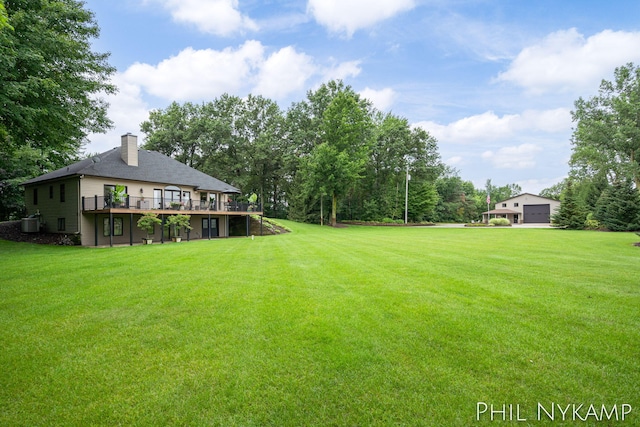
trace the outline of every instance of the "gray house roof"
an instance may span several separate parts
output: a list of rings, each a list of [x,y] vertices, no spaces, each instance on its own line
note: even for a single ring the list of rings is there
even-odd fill
[[[54,171],[45,174],[22,183],[22,185],[27,185],[79,175],[147,182],[198,187],[199,190],[229,193],[240,193],[239,189],[155,151],[138,149],[138,166],[128,166],[121,157],[121,146],[111,150]]]

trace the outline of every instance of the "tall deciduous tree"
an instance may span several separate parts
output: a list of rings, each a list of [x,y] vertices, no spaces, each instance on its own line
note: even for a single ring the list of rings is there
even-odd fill
[[[53,168],[61,167],[76,158],[88,134],[105,131],[112,124],[107,117],[107,105],[100,95],[116,92],[109,79],[116,69],[107,63],[108,54],[93,52],[91,42],[100,33],[92,13],[84,8],[83,2],[72,0],[6,0],[0,3],[0,29],[0,120],[0,156],[3,160],[0,187],[0,210],[3,214],[1,219],[20,214],[21,207],[15,196],[18,192],[16,183]],[[27,165],[19,163],[17,158],[34,160]],[[23,175],[28,170],[31,176]]]
[[[436,186],[439,197],[438,203],[435,209],[435,213],[434,220],[438,222],[469,222],[478,218],[478,210],[475,201],[475,189],[473,185],[470,181],[465,181],[460,178],[457,170],[447,168],[441,177],[436,180]],[[485,204],[484,209],[487,209]]]
[[[575,109],[572,113],[573,119],[577,124],[572,140],[574,146],[571,162],[577,173],[589,177],[602,173],[607,175],[610,183],[631,179],[635,184],[636,190],[640,188],[640,68],[630,63],[615,70],[613,82],[602,80],[598,95],[587,100],[580,98],[575,102]]]
[[[332,203],[331,214],[331,224],[335,227],[337,220],[338,199],[346,194],[348,190],[362,176],[367,158],[370,136],[370,116],[357,95],[351,91],[342,91],[329,104],[324,112],[321,128],[322,136],[322,143],[316,147],[312,153],[310,164],[311,173],[321,194],[325,193],[331,196]]]
[[[331,80],[314,91],[308,91],[306,100],[295,103],[287,110],[285,121],[285,136],[287,147],[284,159],[287,176],[285,182],[285,192],[287,197],[289,218],[300,221],[314,221],[318,216],[323,198],[327,193],[319,183],[320,181],[313,178],[313,172],[311,168],[311,157],[313,152],[323,141],[322,127],[325,111],[333,99],[340,93],[346,90],[352,92],[352,89],[339,80]]]
[[[180,104],[174,101],[166,109],[152,110],[149,115],[149,119],[140,124],[141,129],[147,136],[145,142],[145,148],[160,152],[192,167],[197,167],[200,163],[199,153],[200,149],[200,140],[202,133],[206,132],[202,115],[202,108],[198,105],[190,103]]]
[[[116,92],[115,86],[110,83],[109,78],[116,70],[107,63],[108,54],[94,52],[91,48],[92,39],[99,35],[99,29],[91,12],[83,8],[83,2],[72,0],[42,0],[36,1],[4,0],[9,26],[0,29],[0,113],[0,127],[3,131],[6,143],[13,147],[28,146],[48,153],[57,166],[61,166],[72,157],[76,156],[88,133],[105,131],[112,124],[107,117],[106,104],[99,94]]]

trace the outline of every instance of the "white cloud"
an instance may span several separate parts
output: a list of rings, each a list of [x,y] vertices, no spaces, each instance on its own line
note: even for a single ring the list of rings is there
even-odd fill
[[[257,80],[254,92],[268,98],[282,99],[291,93],[297,90],[304,89],[307,81],[316,71],[313,58],[303,53],[296,52],[294,48],[289,46],[281,49],[277,52],[273,53],[262,65]]]
[[[87,147],[87,151],[91,153],[100,153],[120,145],[120,136],[129,132],[140,136],[140,125],[144,120],[148,119],[149,106],[143,101],[141,91],[139,86],[134,84],[128,83],[122,74],[116,74],[111,81],[120,89],[117,94],[105,96],[105,100],[109,102],[108,115],[114,124],[114,128],[110,130],[105,134],[90,134],[88,138],[91,144]]]
[[[344,32],[348,37],[352,36],[354,32],[360,29],[369,27],[381,21],[389,18],[397,14],[414,8],[415,4],[415,0],[396,0],[392,1],[386,0],[309,0],[307,8],[308,12],[313,16],[318,23],[326,27],[333,32],[340,33]]]
[[[464,160],[462,156],[453,156],[445,160],[445,162],[447,165],[454,166],[458,166],[464,164]]]
[[[452,13],[444,15],[438,15],[433,17],[434,38],[444,38],[452,40],[459,49],[469,52],[483,60],[496,61],[511,58],[523,45],[524,34],[522,28],[510,23],[492,23],[477,17]],[[441,47],[449,50],[448,43],[444,43]]]
[[[395,100],[396,94],[394,90],[390,88],[386,88],[381,90],[375,90],[367,87],[359,93],[363,98],[367,99],[372,102],[375,108],[383,112],[389,111]]]
[[[247,41],[237,49],[227,48],[221,51],[209,49],[201,50],[186,48],[177,55],[162,61],[157,65],[153,65],[137,63],[129,67],[124,73],[128,82],[136,84],[144,88],[150,94],[170,100],[176,100],[180,101],[215,97],[227,92],[232,93],[246,85],[248,80],[252,79],[263,60],[264,48],[259,41]]]
[[[570,110],[563,108],[549,110],[527,110],[520,114],[510,114],[499,116],[490,111],[477,115],[466,117],[454,122],[444,125],[429,121],[419,122],[412,125],[421,127],[429,132],[441,142],[452,143],[469,143],[490,142],[511,139],[519,134],[548,133],[558,133],[570,130],[571,125]]]
[[[360,74],[361,70],[360,64],[361,62],[357,60],[353,61],[349,61],[337,64],[333,64],[332,66],[325,69],[323,73],[322,81],[325,82],[331,80],[344,80],[349,77],[355,77]]]
[[[416,123],[414,126],[418,126],[423,128],[429,132],[440,141],[459,143],[470,143],[474,142],[508,138],[513,132],[513,121],[519,116],[513,115],[497,116],[494,112],[489,111],[478,115],[463,118],[447,125],[443,125],[429,121]]]
[[[534,194],[539,194],[542,190],[550,187],[563,181],[567,177],[566,176],[555,177],[557,178],[530,179],[518,181],[517,180],[516,184],[520,185],[524,192],[528,192]]]
[[[201,32],[223,36],[227,36],[247,30],[254,31],[258,29],[257,24],[248,17],[241,14],[238,10],[238,0],[149,0],[159,2],[163,7],[169,11],[176,22],[191,24],[195,25]]]
[[[156,65],[141,63],[132,64],[123,74],[127,83],[138,85],[147,93],[171,101],[190,101],[214,98],[224,93],[229,93],[243,96],[250,92],[281,101],[293,92],[301,90],[308,86],[307,81],[314,76],[322,77],[324,81],[335,79],[344,79],[360,74],[360,61],[351,61],[340,63],[333,63],[325,67],[316,64],[314,58],[289,46],[281,49],[266,57],[266,49],[259,41],[249,40],[237,48],[229,48],[219,51],[211,49],[196,50],[190,47],[183,50],[176,55],[160,62]]]
[[[525,143],[518,146],[505,147],[501,148],[494,152],[490,150],[482,153],[481,157],[486,160],[490,161],[494,167],[501,169],[526,169],[536,167],[535,155],[542,150],[542,148],[534,144]]]
[[[554,91],[575,91],[587,89],[596,90],[601,80],[612,75],[614,69],[628,62],[640,62],[640,32],[631,32],[606,30],[587,38],[574,28],[550,34],[538,44],[523,49],[511,64],[508,70],[499,74],[496,80],[513,83],[524,88],[531,93],[539,94]]]

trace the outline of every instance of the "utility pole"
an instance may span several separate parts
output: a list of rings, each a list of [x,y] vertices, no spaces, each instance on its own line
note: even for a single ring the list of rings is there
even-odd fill
[[[408,193],[409,179],[410,181],[411,177],[409,174],[409,164],[407,161],[406,171],[405,202],[405,224],[409,223],[408,222]]]

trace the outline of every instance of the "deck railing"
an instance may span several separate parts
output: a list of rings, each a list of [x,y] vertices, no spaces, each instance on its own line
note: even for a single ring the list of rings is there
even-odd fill
[[[82,197],[82,211],[89,211],[120,209],[147,210],[172,210],[179,211],[234,212],[261,212],[261,206],[258,204],[253,204],[233,201],[225,202],[214,202],[194,200],[173,201],[162,198],[152,198],[129,196],[118,198],[111,196],[100,196],[96,195],[92,197]]]

